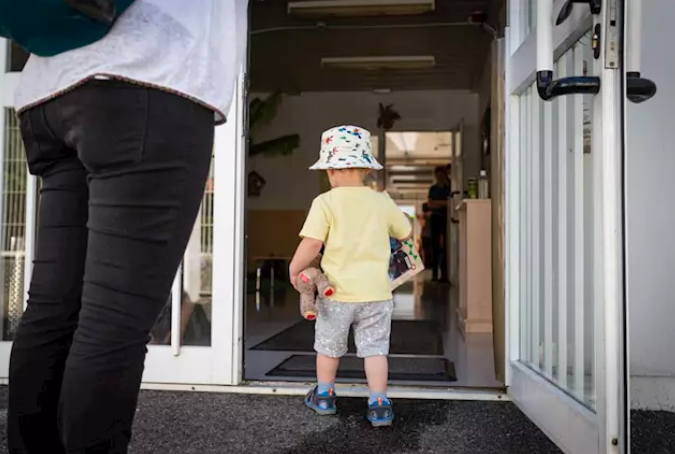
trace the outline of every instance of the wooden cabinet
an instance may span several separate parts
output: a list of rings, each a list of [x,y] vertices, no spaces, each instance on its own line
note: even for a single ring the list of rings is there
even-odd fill
[[[459,271],[458,275],[459,299],[458,315],[461,330],[468,333],[477,332],[487,333],[492,331],[492,208],[490,199],[466,199],[456,208],[459,220]]]

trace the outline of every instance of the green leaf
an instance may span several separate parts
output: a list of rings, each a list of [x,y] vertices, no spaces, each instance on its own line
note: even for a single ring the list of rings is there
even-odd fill
[[[249,127],[251,131],[258,129],[262,126],[269,124],[277,115],[278,108],[283,100],[283,96],[281,91],[277,90],[265,99],[263,100],[256,98],[251,102],[249,116]]]
[[[291,135],[287,135],[259,143],[251,144],[249,148],[249,156],[263,155],[267,157],[272,156],[280,156],[278,155],[286,156],[292,154],[292,152],[300,146],[300,137],[297,133]]]

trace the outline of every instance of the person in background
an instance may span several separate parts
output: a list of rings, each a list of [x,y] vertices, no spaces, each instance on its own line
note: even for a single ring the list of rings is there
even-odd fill
[[[107,35],[95,43],[50,57],[30,56],[15,97],[30,172],[42,179],[35,258],[27,306],[13,343],[10,364],[7,424],[9,451],[13,454],[123,454],[128,450],[150,332],[166,302],[198,212],[210,166],[214,142],[214,126],[225,122],[245,53],[247,18],[247,0],[137,0],[121,15]]]
[[[448,212],[448,203],[451,193],[450,182],[448,178],[445,166],[439,166],[435,168],[435,184],[430,187],[428,195],[428,203],[430,210],[431,263],[432,281],[439,282],[448,283],[447,261],[446,252]]]
[[[431,214],[431,210],[428,203],[424,203],[422,206],[421,221],[422,226],[421,231],[421,249],[425,267],[430,269],[431,265],[432,250],[431,229],[431,222],[430,218]]]

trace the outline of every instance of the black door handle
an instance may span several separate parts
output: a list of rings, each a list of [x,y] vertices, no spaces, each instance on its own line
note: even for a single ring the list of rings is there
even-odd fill
[[[560,96],[576,94],[585,94],[596,95],[600,90],[600,78],[595,76],[572,76],[554,80],[552,71],[538,71],[536,77],[536,81],[538,94],[544,101],[548,101]]]
[[[536,81],[537,91],[541,99],[545,101],[549,101],[557,97],[562,96],[578,94],[587,95],[595,95],[599,93],[601,85],[600,78],[596,76],[571,76],[559,79],[554,79],[553,71],[549,70],[544,70],[536,72]],[[556,21],[556,26],[562,24],[570,15],[575,4],[580,3],[588,4],[592,14],[596,15],[601,12],[601,0],[567,0],[560,12]],[[600,29],[599,24],[594,28],[593,41],[594,50],[597,55],[599,47]]]

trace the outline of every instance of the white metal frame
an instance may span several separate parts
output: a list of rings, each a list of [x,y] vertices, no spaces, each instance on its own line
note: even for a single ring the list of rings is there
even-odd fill
[[[214,199],[213,265],[213,285],[211,327],[212,335],[210,347],[180,346],[180,304],[182,292],[180,275],[175,281],[173,292],[171,346],[150,346],[146,361],[146,368],[143,380],[147,386],[181,383],[193,385],[238,385],[242,380],[243,311],[242,304],[244,286],[243,265],[244,249],[243,234],[245,179],[245,148],[246,144],[244,124],[245,89],[243,73],[236,81],[232,103],[226,124],[216,128],[214,147],[214,182],[216,195]]]
[[[19,74],[6,72],[8,70],[9,60],[8,44],[6,40],[0,38],[0,153],[4,153],[5,143],[5,136],[6,108],[14,108],[14,92],[19,80]],[[37,199],[37,179],[28,174],[26,184],[26,209],[25,218],[26,231],[24,273],[24,305],[26,299],[30,277],[32,270],[32,258],[34,253],[35,227]],[[9,369],[9,361],[12,343],[0,340],[0,377],[8,377]],[[0,188],[4,188],[4,172],[0,171]],[[0,197],[0,216],[2,216],[2,201]]]
[[[0,157],[5,150],[5,108],[11,106],[11,100],[7,98],[6,93],[9,92],[5,88],[8,83],[6,74],[2,62],[7,62],[7,44],[5,40],[0,39],[0,70],[0,97]],[[8,377],[9,371],[9,361],[12,342],[3,342],[0,336],[0,377]],[[4,172],[0,170],[0,188],[4,188]],[[0,216],[2,216],[2,204],[3,198],[0,196]],[[3,334],[1,328],[0,334]]]
[[[548,205],[554,200],[550,184],[554,162],[558,163],[558,177],[564,179],[565,190],[557,192],[558,202],[567,203],[567,158],[558,151],[569,147],[575,150],[573,159],[577,177],[583,172],[583,129],[580,124],[570,144],[567,137],[559,137],[557,145],[553,142],[549,124],[552,104],[562,113],[557,120],[559,131],[567,130],[567,109],[583,110],[580,96],[564,98],[543,105],[543,115],[537,110],[541,102],[523,103],[520,98],[534,82],[537,69],[554,69],[553,60],[558,58],[593,26],[588,6],[578,5],[563,26],[548,28],[553,19],[550,0],[538,0],[539,40],[536,32],[521,37],[521,12],[526,0],[511,0],[510,5],[510,25],[507,29],[507,90],[506,141],[507,223],[507,317],[508,354],[507,383],[512,400],[567,454],[626,453],[630,449],[624,442],[627,438],[625,374],[625,339],[623,331],[623,292],[621,228],[622,202],[620,138],[622,129],[620,79],[622,69],[606,64],[604,46],[599,60],[594,61],[595,73],[601,77],[601,92],[594,98],[592,164],[595,189],[593,234],[595,238],[593,256],[595,314],[594,375],[597,398],[595,412],[583,405],[560,387],[566,385],[566,376],[558,386],[545,377],[552,372],[553,341],[548,335],[553,328],[552,298],[552,238],[548,234],[543,237],[544,256],[543,289],[545,336],[543,340],[544,360],[539,371],[524,364],[521,338],[534,350],[531,357],[539,358],[539,339],[523,337],[530,315],[538,322],[538,314],[523,314],[521,306],[521,281],[528,278],[538,279],[539,272],[537,244],[532,248],[518,241],[523,229],[528,236],[539,228],[538,213],[528,219],[523,213],[532,205],[541,192],[545,198],[544,213],[545,232],[549,232],[553,212]],[[583,182],[581,177],[572,194],[577,208],[574,229],[558,236],[558,245],[567,250],[569,235],[575,235],[574,268],[577,277],[584,278],[583,243],[578,240],[584,231]],[[567,322],[573,322],[578,326],[584,324],[584,288],[577,285],[575,295],[568,295],[565,286],[559,286],[557,297],[575,301],[575,320],[568,320],[566,312],[559,307],[558,327],[563,335],[557,349],[559,360],[558,367],[566,367]],[[538,164],[530,151],[534,145],[543,146],[544,172],[543,192],[536,181],[527,181],[525,189],[530,193],[521,198],[523,172]],[[603,1],[601,44],[606,41],[610,14],[621,23],[617,0]],[[575,51],[574,74],[566,74],[567,65],[558,63],[556,77],[578,75],[584,60]],[[539,126],[524,137],[522,122],[538,123],[534,119],[542,118],[545,126],[543,142],[539,136]],[[584,370],[583,343],[578,341],[573,370]],[[558,266],[567,270],[568,256],[567,252],[558,256]],[[552,49],[541,42],[547,33],[552,35]],[[556,0],[552,10],[558,12],[565,0]],[[583,374],[575,373],[577,387],[583,385]],[[538,101],[535,89],[531,96]],[[540,68],[536,64],[537,51]]]

